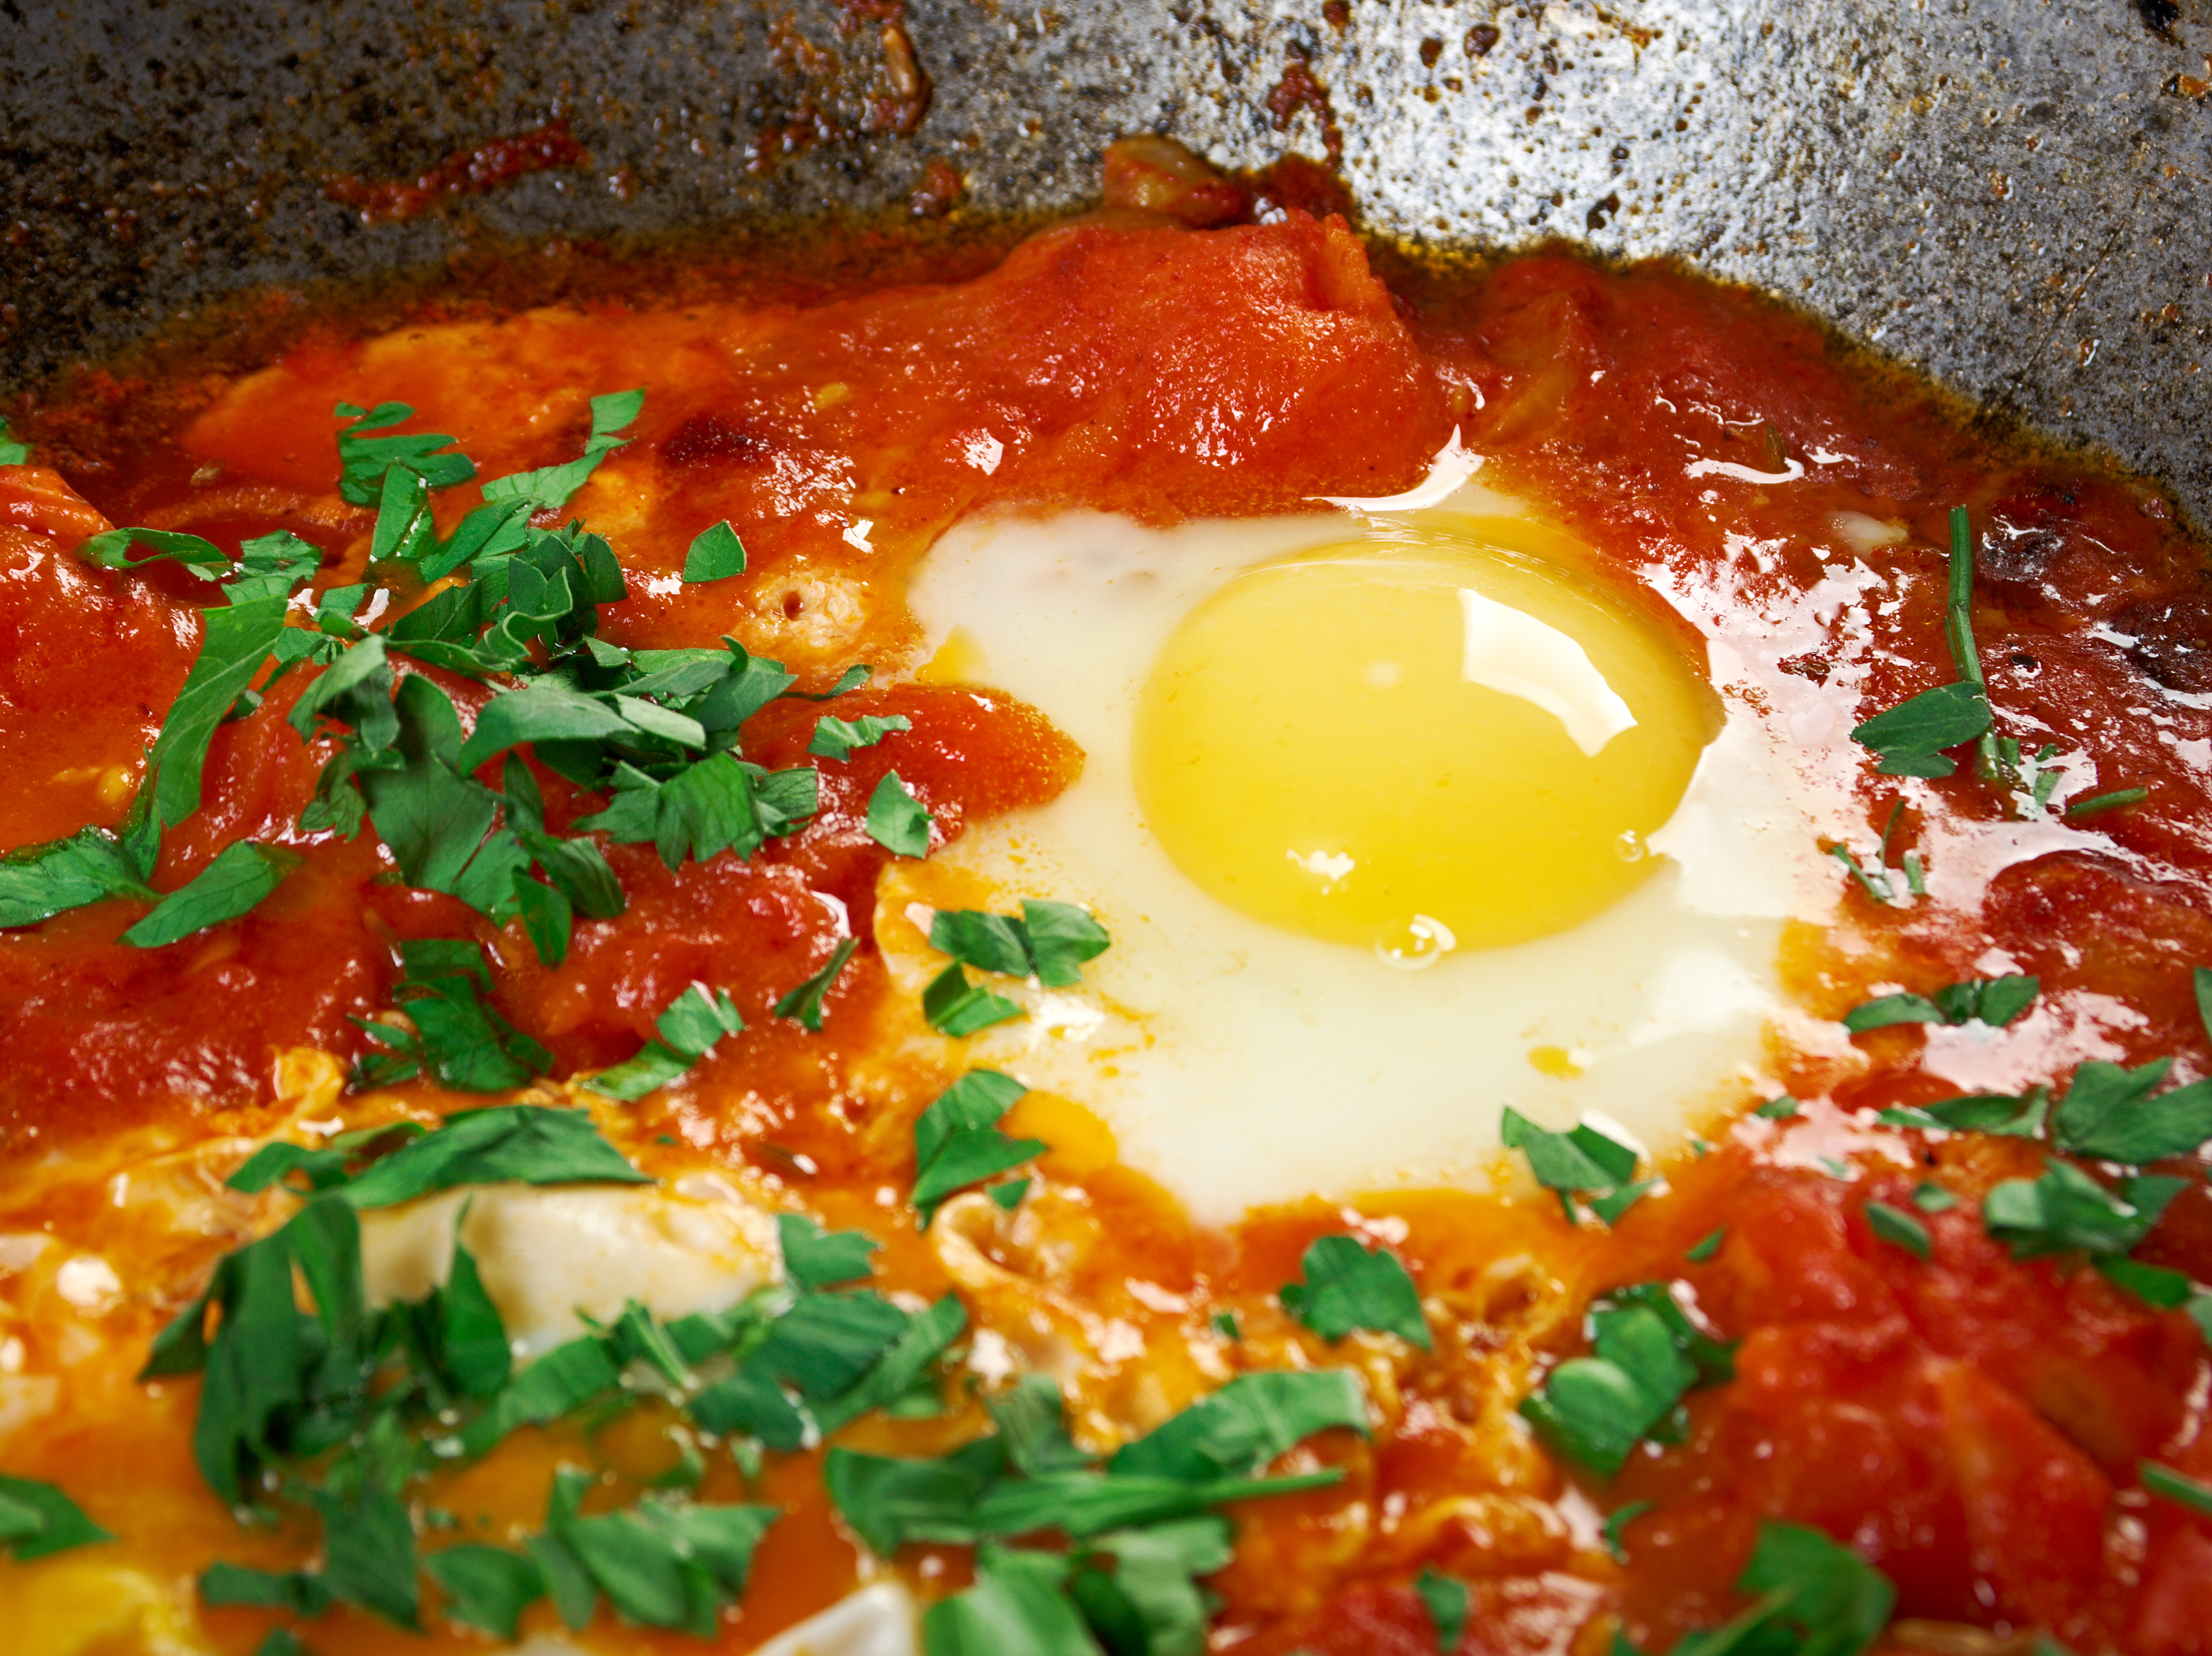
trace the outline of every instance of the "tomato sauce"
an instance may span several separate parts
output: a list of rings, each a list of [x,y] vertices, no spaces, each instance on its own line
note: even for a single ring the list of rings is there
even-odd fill
[[[2033,972],[2043,998],[1996,1059],[1909,1026],[1774,1058],[1800,1113],[1733,1123],[1611,1229],[1571,1227],[1555,1206],[1443,1192],[1372,1199],[1352,1217],[1402,1253],[1430,1306],[1437,1350],[1407,1360],[1367,1335],[1328,1348],[1272,1298],[1342,1210],[1310,1203],[1211,1234],[1115,1159],[1110,1134],[1074,1105],[1033,1096],[1006,1125],[1045,1139],[1036,1235],[970,1211],[956,1269],[876,1193],[911,1181],[911,1119],[947,1077],[882,1046],[891,994],[872,949],[837,983],[818,1037],[769,1014],[777,996],[829,958],[839,911],[866,916],[887,855],[862,828],[882,750],[824,765],[822,812],[799,834],[670,872],[648,846],[608,846],[629,912],[582,923],[559,968],[453,899],[405,888],[377,841],[296,829],[326,750],[286,724],[301,674],[216,734],[201,814],[167,839],[155,884],[169,889],[243,837],[293,846],[301,870],[247,918],[159,949],[118,943],[138,905],[106,903],[0,938],[0,1204],[8,1225],[142,1262],[144,1282],[96,1317],[60,1424],[20,1438],[13,1471],[68,1478],[88,1510],[176,1572],[223,1556],[296,1562],[301,1537],[238,1534],[188,1464],[190,1383],[133,1387],[145,1343],[222,1248],[163,1240],[65,1168],[124,1143],[188,1156],[296,1112],[300,1048],[357,1059],[407,937],[473,937],[490,948],[499,1009],[572,1073],[626,1058],[693,978],[727,986],[749,1028],[610,1131],[649,1171],[737,1165],[890,1243],[878,1269],[899,1289],[962,1293],[976,1323],[1118,1321],[1143,1350],[1073,1388],[1078,1429],[1155,1420],[1241,1368],[1352,1362],[1385,1418],[1371,1442],[1329,1434],[1285,1460],[1345,1469],[1336,1489],[1245,1506],[1216,1624],[1217,1648],[1337,1656],[1437,1648],[1414,1577],[1431,1565],[1474,1584],[1462,1653],[1597,1653],[1620,1630],[1650,1652],[1728,1617],[1760,1520],[1806,1522],[1852,1545],[1899,1588],[1895,1649],[1996,1650],[1961,1629],[2045,1630],[2077,1651],[2180,1656],[2212,1648],[2212,1521],[2142,1492],[2139,1461],[2212,1477],[2203,1336],[2071,1259],[2017,1261],[1983,1228],[1980,1196],[2042,1164],[2026,1141],[1880,1128],[1870,1112],[2050,1078],[2087,1057],[2212,1073],[2189,974],[2212,956],[2212,620],[2201,546],[2152,486],[2024,441],[1769,300],[1663,264],[1608,270],[1558,248],[1451,269],[1372,253],[1346,226],[1140,145],[1114,162],[1114,207],[1024,240],[989,270],[870,291],[636,296],[349,332],[342,310],[298,330],[284,350],[164,367],[158,432],[126,425],[111,379],[87,376],[25,422],[39,464],[0,474],[0,846],[118,821],[200,633],[189,580],[95,570],[72,554],[86,534],[125,521],[227,538],[288,526],[325,551],[319,589],[359,579],[372,514],[337,499],[331,403],[404,400],[495,476],[575,453],[593,392],[647,387],[634,436],[569,507],[613,543],[630,582],[605,635],[639,647],[741,641],[823,689],[854,661],[892,670],[840,707],[912,720],[896,762],[945,839],[1066,787],[1083,756],[1042,717],[1000,695],[919,679],[903,574],[943,529],[976,511],[1092,508],[1163,524],[1407,488],[1452,435],[1735,657],[1726,692],[1781,711],[1864,817],[1844,847],[1890,878],[1922,853],[1933,901],[1895,905],[1853,889],[1832,932],[1792,938],[1790,986],[1827,1019],[1887,987]],[[1549,1364],[1583,1350],[1583,1307],[1609,1286],[1678,1278],[1737,1356],[1733,1382],[1690,1394],[1688,1434],[1600,1481],[1546,1454],[1514,1410]],[[1963,767],[1914,808],[1843,738],[1850,722],[1947,678],[1942,547],[1961,506],[1984,548],[1972,614],[2002,734],[2094,756],[2097,789],[2147,787],[2142,805],[2007,826],[1999,795]],[[807,1454],[774,1465],[763,1497],[787,1502],[726,1638],[741,1649],[848,1591],[858,1566]],[[571,1428],[522,1433],[448,1496],[527,1528],[558,1459],[591,1456],[613,1502],[674,1453],[650,1420],[584,1444]],[[2212,1205],[2200,1180],[2178,1199],[2137,1257],[2212,1281]],[[1901,1204],[1926,1179],[1960,1198],[1928,1218],[1924,1262],[1869,1230],[1867,1203]],[[678,579],[690,537],[724,517],[743,531],[749,569],[711,587]],[[972,1405],[941,1422],[863,1422],[847,1441],[936,1453],[979,1429]],[[817,709],[784,702],[747,727],[748,757],[796,763]],[[936,1548],[899,1561],[932,1593],[966,1580],[965,1555]],[[318,1651],[384,1649],[388,1631],[337,1611]],[[536,766],[556,827],[601,803]],[[252,1649],[266,1614],[209,1612],[219,1648]],[[426,1116],[471,1101],[417,1085],[404,1107]],[[32,1318],[32,1359],[58,1361],[62,1335]],[[675,1636],[623,1630],[635,1650],[693,1648]],[[1233,1346],[1205,1333],[1217,1310],[1241,1319]],[[1644,1501],[1610,1549],[1602,1515]],[[439,503],[444,526],[477,500],[466,487]],[[1885,529],[1836,552],[1839,523]]]

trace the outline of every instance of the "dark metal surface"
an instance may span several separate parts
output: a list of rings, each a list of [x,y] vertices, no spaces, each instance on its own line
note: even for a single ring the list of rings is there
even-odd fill
[[[481,238],[643,234],[826,204],[902,210],[935,157],[965,176],[968,203],[988,210],[1079,204],[1094,190],[1099,148],[1126,130],[1167,130],[1221,162],[1250,166],[1340,143],[1343,171],[1376,229],[1436,241],[1507,245],[1557,233],[1631,256],[1679,252],[1717,273],[1768,287],[2057,436],[2100,443],[2169,482],[2201,522],[2212,521],[2212,0],[1571,0],[1554,4],[1364,0],[1209,6],[1201,0],[353,0],[339,4],[0,0],[0,385],[21,385],[76,357],[125,345],[173,315],[239,288],[422,266]],[[535,172],[410,221],[374,223],[326,194],[328,174],[396,179],[562,116],[591,164]],[[925,118],[915,97],[902,42],[932,82]]]

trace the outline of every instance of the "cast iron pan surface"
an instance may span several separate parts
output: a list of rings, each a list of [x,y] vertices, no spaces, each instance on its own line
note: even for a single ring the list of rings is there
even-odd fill
[[[1417,242],[1501,247],[1559,235],[1627,258],[1671,253],[1783,294],[2000,409],[2166,479],[2200,525],[2212,521],[2212,0],[1581,0],[1498,5],[1493,0],[348,0],[343,5],[195,0],[0,0],[0,388],[15,389],[240,289],[416,270],[487,240],[635,237],[795,213],[940,211],[1029,212],[1081,205],[1094,191],[1102,145],[1125,132],[1166,130],[1224,165],[1259,167],[1291,152],[1337,161],[1373,233]],[[368,186],[428,178],[438,205]]]

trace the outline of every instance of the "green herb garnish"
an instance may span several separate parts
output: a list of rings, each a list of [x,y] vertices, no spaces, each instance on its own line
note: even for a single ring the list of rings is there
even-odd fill
[[[1024,1016],[1018,1004],[992,992],[981,984],[969,982],[960,962],[955,960],[925,987],[921,1003],[925,1018],[933,1028],[950,1037],[962,1038]]]
[[[1465,1582],[1425,1566],[1413,1585],[1416,1592],[1422,1601],[1432,1625],[1435,1647],[1441,1656],[1449,1656],[1457,1649],[1470,1612],[1470,1592]]]
[[[1929,997],[1907,992],[1882,996],[1852,1009],[1842,1022],[1853,1034],[1905,1023],[1936,1023],[1957,1026],[1976,1020],[1993,1028],[2008,1026],[2023,1013],[2040,992],[2039,977],[2016,974],[1951,984]]]
[[[582,1084],[592,1092],[631,1102],[678,1078],[712,1052],[722,1038],[741,1034],[744,1022],[727,994],[695,981],[663,1011],[657,1021],[658,1039],[647,1043],[633,1059],[586,1078]]]
[[[1593,1356],[1566,1360],[1553,1369],[1542,1389],[1522,1400],[1519,1410],[1555,1449],[1607,1476],[1619,1471],[1636,1446],[1647,1437],[1678,1433],[1676,1415],[1682,1397],[1695,1386],[1723,1383],[1734,1376],[1733,1348],[1714,1339],[1691,1321],[1664,1283],[1647,1283],[1613,1290],[1594,1305],[1590,1316]]]
[[[112,1540],[112,1535],[91,1520],[66,1495],[52,1484],[23,1477],[0,1476],[0,1546],[19,1562],[25,1562],[81,1545]],[[4,436],[4,425],[0,423],[0,436]],[[1,459],[0,464],[21,464]]]
[[[1284,1308],[1325,1339],[1338,1341],[1358,1329],[1391,1333],[1425,1350],[1433,1350],[1433,1339],[1414,1283],[1401,1261],[1385,1247],[1366,1248],[1351,1235],[1318,1237],[1308,1247],[1302,1263],[1303,1282],[1285,1286],[1278,1294]]]
[[[1034,977],[1046,987],[1070,987],[1080,981],[1080,965],[1103,953],[1110,945],[1108,933],[1089,913],[1073,903],[1023,900],[1020,918],[976,911],[938,911],[932,919],[930,945],[964,964],[1009,976]]]
[[[899,857],[919,858],[927,855],[932,816],[894,770],[884,774],[872,794],[866,820],[866,830],[875,841]]]
[[[997,1124],[1028,1089],[1009,1077],[992,1070],[978,1069],[964,1074],[925,1109],[915,1123],[916,1177],[912,1197],[921,1224],[926,1228],[939,1205],[955,1192],[1028,1162],[1048,1148],[1042,1140],[1010,1138]]]

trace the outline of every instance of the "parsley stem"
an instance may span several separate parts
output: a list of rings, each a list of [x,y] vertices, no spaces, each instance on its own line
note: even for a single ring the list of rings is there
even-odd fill
[[[1985,690],[1986,684],[1972,628],[1972,605],[1974,565],[1974,542],[1969,515],[1965,507],[1954,507],[1949,517],[1951,546],[1948,566],[1948,598],[1946,615],[1946,638],[1961,680]],[[1978,771],[1982,779],[1990,782],[2002,779],[1996,735],[1990,730],[1977,738]]]
[[[2145,786],[2136,786],[2112,791],[2067,804],[2063,815],[2069,820],[2077,821],[2107,810],[2136,804],[2148,798],[2149,790]]]

